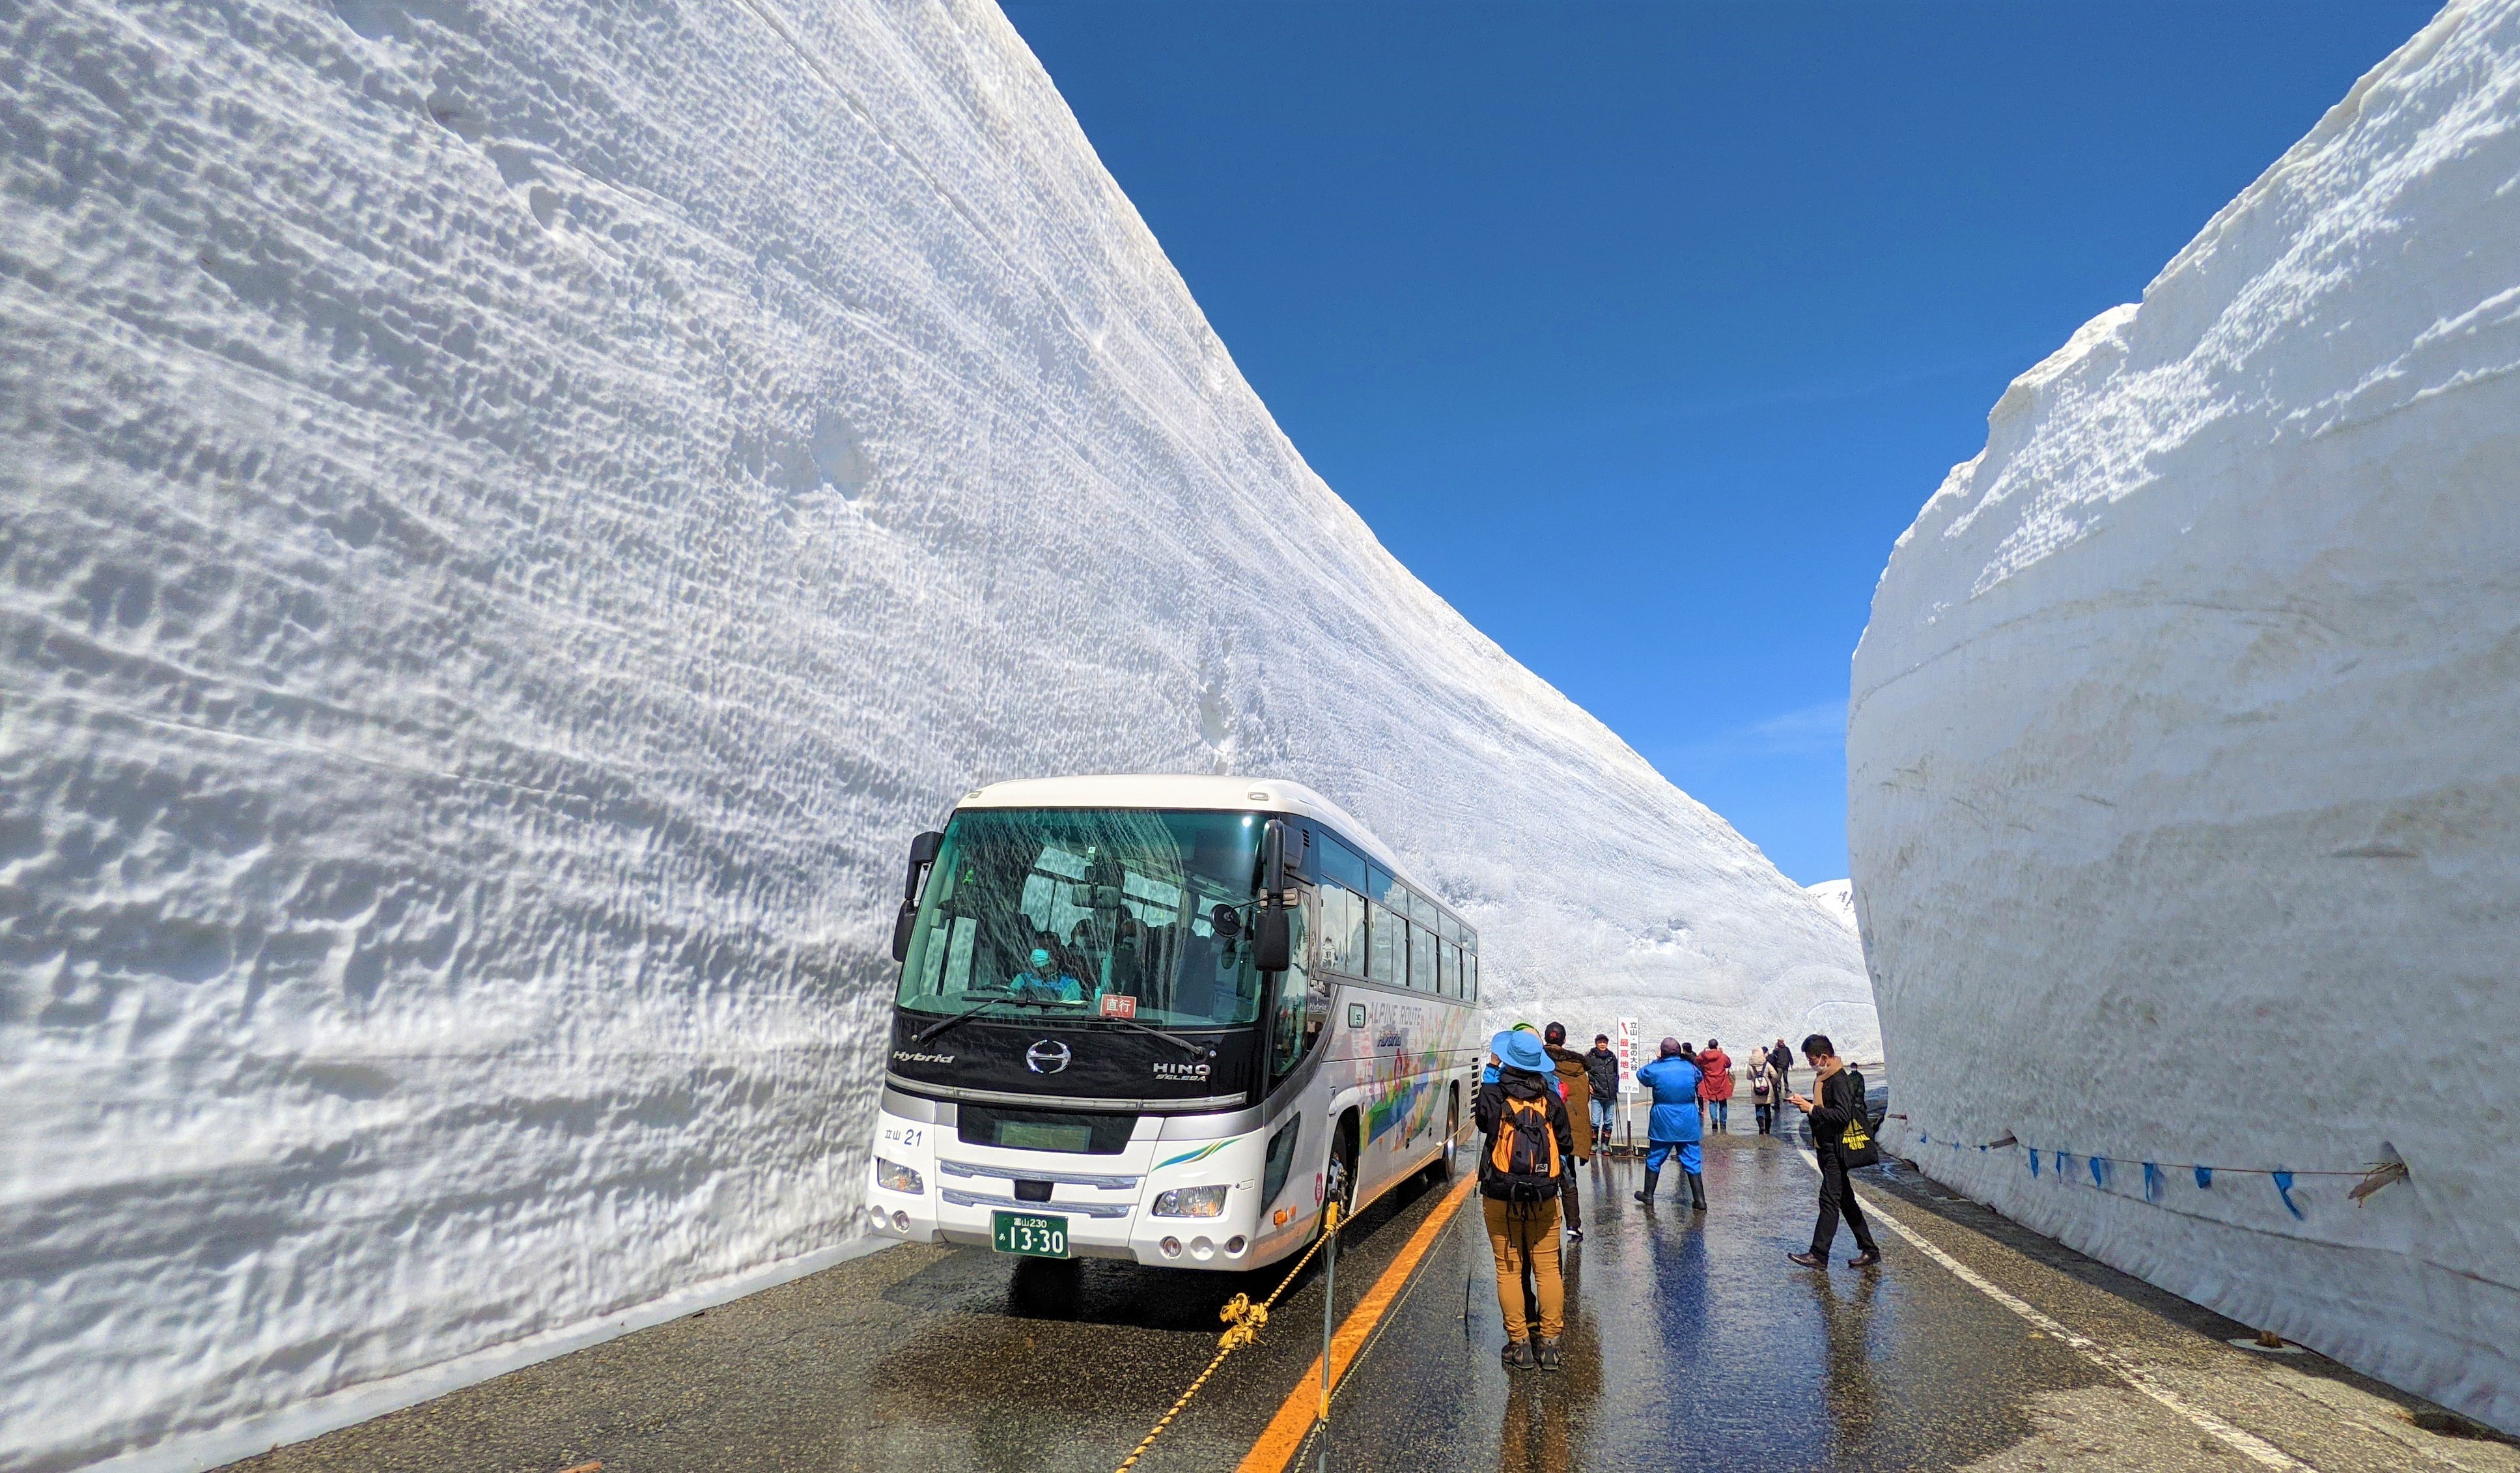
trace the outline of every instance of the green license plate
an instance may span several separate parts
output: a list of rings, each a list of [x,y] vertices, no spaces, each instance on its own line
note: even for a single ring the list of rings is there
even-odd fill
[[[1068,1257],[1067,1221],[1064,1217],[1000,1212],[993,1214],[993,1246],[997,1252],[1060,1260]]]

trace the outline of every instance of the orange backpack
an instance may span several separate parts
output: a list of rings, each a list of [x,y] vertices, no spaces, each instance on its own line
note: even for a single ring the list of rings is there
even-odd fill
[[[1555,1134],[1550,1127],[1548,1095],[1530,1099],[1505,1098],[1484,1173],[1487,1183],[1506,1187],[1502,1194],[1507,1200],[1531,1201],[1554,1200],[1559,1193],[1561,1166]]]

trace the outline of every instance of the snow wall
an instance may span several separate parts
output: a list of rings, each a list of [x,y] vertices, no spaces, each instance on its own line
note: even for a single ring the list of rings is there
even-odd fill
[[[1818,1008],[1872,1024],[1859,949],[1753,848],[1462,619],[1393,560],[1282,437],[1018,37],[986,0],[911,7],[724,0],[579,8],[495,0],[33,1],[0,12],[0,1468],[211,1463],[828,1263],[847,1242],[878,1076],[890,918],[907,840],[983,781],[1079,771],[1228,771],[1294,777],[1354,810],[1478,925],[1501,1008],[1689,1033],[1773,1034]]]
[[[2509,1430],[2520,1430],[2520,3],[2455,5],[2369,75],[2125,307],[2100,316],[2001,398],[1983,454],[1956,469],[1892,554],[1854,665],[1849,759],[1854,887],[1907,1131],[1892,1143],[1934,1177],[2120,1268]],[[2398,1153],[2412,1175],[2356,1206],[2346,1198],[2362,1169]]]

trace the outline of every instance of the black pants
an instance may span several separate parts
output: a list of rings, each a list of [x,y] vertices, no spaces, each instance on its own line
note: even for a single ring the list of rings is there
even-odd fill
[[[1759,1100],[1755,1105],[1757,1127],[1759,1134],[1768,1134],[1771,1128],[1774,1106],[1767,1101]]]
[[[1834,1142],[1816,1142],[1815,1153],[1822,1173],[1818,1215],[1810,1251],[1814,1257],[1826,1257],[1835,1236],[1841,1211],[1860,1250],[1877,1251],[1859,1201],[1853,1192],[1840,1150]]]

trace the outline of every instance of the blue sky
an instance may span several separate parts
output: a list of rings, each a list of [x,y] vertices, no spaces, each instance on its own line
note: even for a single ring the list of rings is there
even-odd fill
[[[2435,8],[2393,0],[2134,3],[1708,4],[1276,3],[1272,0],[1006,0],[1006,7],[1282,428],[1400,559],[1508,650],[1585,706],[1804,883],[1845,874],[1843,728],[1849,660],[1887,551],[1951,466],[1975,454],[2002,386],[2096,313],[2124,300]]]

